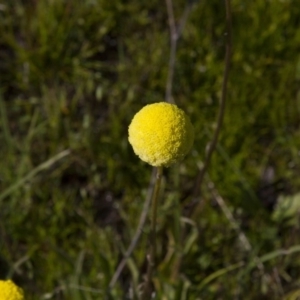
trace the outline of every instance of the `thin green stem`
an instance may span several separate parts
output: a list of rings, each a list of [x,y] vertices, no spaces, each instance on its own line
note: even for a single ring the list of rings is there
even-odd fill
[[[151,217],[151,229],[149,238],[150,244],[150,252],[147,256],[148,261],[146,278],[144,288],[142,294],[142,298],[143,300],[147,300],[151,299],[152,290],[151,283],[152,279],[152,275],[155,269],[156,246],[156,231],[157,215],[158,197],[161,183],[162,171],[162,167],[158,167],[157,170],[156,176],[156,180],[152,196]]]

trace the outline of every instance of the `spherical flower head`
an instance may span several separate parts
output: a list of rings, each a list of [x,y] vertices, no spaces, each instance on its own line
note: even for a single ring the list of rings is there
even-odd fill
[[[23,290],[13,283],[13,281],[9,280],[4,280],[6,281],[0,280],[0,300],[24,300],[24,295]]]
[[[155,167],[163,166],[167,167],[181,160],[185,156],[192,146],[194,139],[194,128],[185,112],[175,105],[164,102],[147,105],[140,110],[134,117],[129,127],[129,141],[132,146],[134,151],[140,158],[142,160]]]

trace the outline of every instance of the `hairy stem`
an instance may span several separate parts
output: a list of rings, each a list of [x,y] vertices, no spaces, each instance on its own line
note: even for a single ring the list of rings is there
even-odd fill
[[[142,298],[140,299],[146,300],[151,299],[152,289],[151,285],[153,273],[155,269],[156,244],[156,233],[157,213],[158,197],[160,188],[162,173],[162,167],[158,167],[157,169],[156,178],[156,182],[154,188],[152,197],[151,218],[151,228],[149,240],[150,242],[150,251],[148,256],[147,257],[148,261],[146,278],[144,288],[142,294]]]

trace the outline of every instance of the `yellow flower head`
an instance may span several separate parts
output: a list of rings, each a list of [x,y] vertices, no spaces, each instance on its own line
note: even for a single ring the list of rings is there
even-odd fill
[[[142,108],[134,117],[129,127],[129,141],[132,146],[135,153],[144,161],[153,166],[168,166],[179,161],[185,156],[192,146],[194,139],[194,129],[187,115],[180,109],[176,105],[163,102],[148,105]]]
[[[0,300],[24,300],[24,295],[23,290],[13,283],[14,282],[10,280],[2,281],[4,280],[0,280]]]

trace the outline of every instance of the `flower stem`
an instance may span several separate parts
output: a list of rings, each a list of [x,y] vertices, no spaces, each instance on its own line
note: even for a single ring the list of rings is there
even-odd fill
[[[150,244],[150,252],[147,256],[148,261],[146,278],[144,288],[142,294],[142,298],[140,299],[147,300],[151,299],[152,289],[151,284],[153,271],[155,270],[156,243],[156,231],[157,215],[157,211],[158,197],[160,188],[162,173],[162,167],[158,167],[157,170],[156,176],[156,180],[152,196],[151,215],[151,229],[149,238]]]

